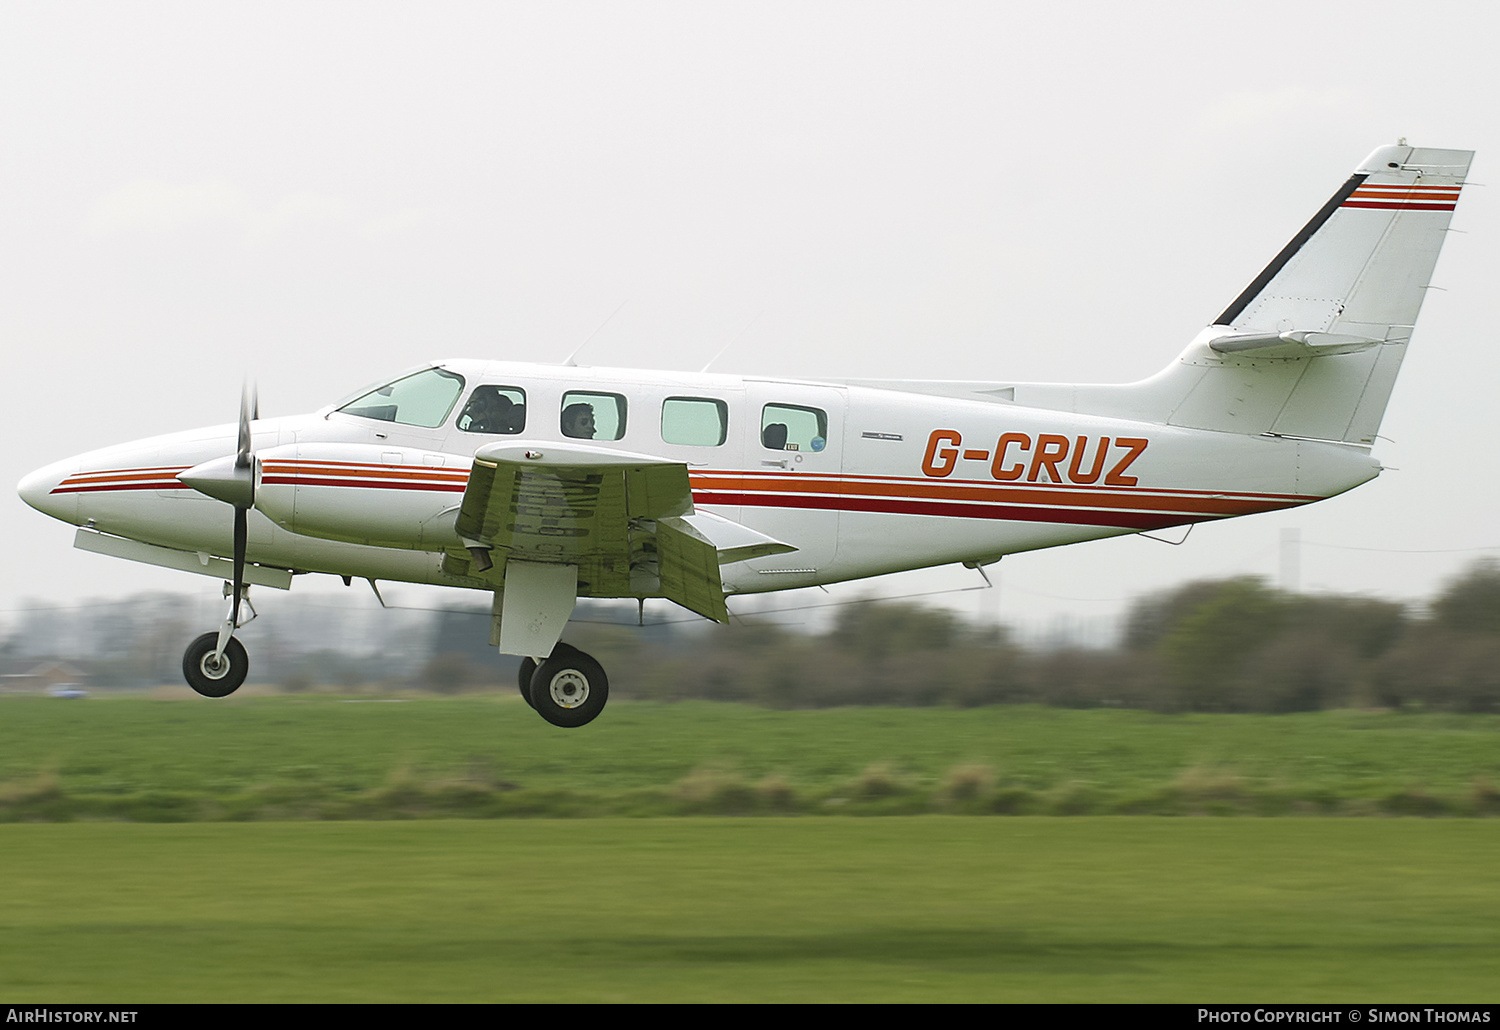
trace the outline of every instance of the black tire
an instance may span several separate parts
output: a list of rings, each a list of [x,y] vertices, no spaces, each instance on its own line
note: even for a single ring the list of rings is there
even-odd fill
[[[518,672],[518,685],[520,694],[527,704],[531,706],[530,690],[532,678],[537,667],[536,660],[528,656],[522,659]],[[552,653],[554,655],[583,653],[571,645],[559,641],[555,646]]]
[[[529,700],[533,708],[548,722],[559,727],[574,728],[590,723],[604,709],[608,696],[608,680],[601,666],[589,655],[570,647],[565,652],[560,646],[550,657],[539,664],[533,675]]]
[[[537,667],[536,661],[530,657],[523,657],[518,672],[518,683],[520,695],[527,704],[531,706],[530,693],[531,679]]]
[[[226,646],[221,662],[216,668],[213,660],[219,636],[216,632],[208,632],[195,639],[186,650],[183,659],[183,673],[188,684],[201,695],[215,698],[229,696],[242,685],[248,673],[248,655],[238,639],[231,637]]]

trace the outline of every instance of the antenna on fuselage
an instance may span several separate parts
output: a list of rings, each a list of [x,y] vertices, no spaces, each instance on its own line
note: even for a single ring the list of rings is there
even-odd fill
[[[764,305],[742,328],[733,338],[729,341],[700,369],[700,373],[706,373],[711,365],[716,361],[732,346],[740,339],[765,311]]]
[[[613,312],[561,363],[565,366],[576,366],[574,359],[592,340],[619,312],[628,302],[628,298],[621,302]]]

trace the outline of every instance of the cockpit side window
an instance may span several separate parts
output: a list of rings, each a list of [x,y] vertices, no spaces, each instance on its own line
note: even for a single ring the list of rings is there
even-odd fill
[[[464,377],[440,368],[429,368],[373,390],[338,409],[342,413],[389,422],[435,429],[444,422],[463,390],[465,383]]]
[[[521,387],[484,385],[476,388],[458,418],[457,425],[460,430],[473,433],[512,435],[519,434],[524,430],[526,422],[526,393]]]

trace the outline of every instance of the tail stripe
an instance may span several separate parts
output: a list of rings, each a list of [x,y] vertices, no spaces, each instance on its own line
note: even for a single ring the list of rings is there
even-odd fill
[[[1342,206],[1348,208],[1396,210],[1454,211],[1462,184],[1444,185],[1381,185],[1369,184],[1358,187]]]
[[[1345,204],[1369,176],[1361,173],[1350,178],[1223,313],[1214,320],[1214,325],[1230,325],[1341,206]]]

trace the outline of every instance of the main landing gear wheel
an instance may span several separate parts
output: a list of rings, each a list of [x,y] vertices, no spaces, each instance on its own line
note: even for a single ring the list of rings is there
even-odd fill
[[[523,657],[518,670],[518,682],[519,692],[523,699],[530,707],[532,705],[530,693],[532,679],[537,667],[537,662],[532,657]],[[565,653],[578,654],[583,653],[569,644],[559,641],[554,647],[553,656]]]
[[[571,728],[584,725],[591,721],[603,710],[608,698],[608,681],[602,668],[590,655],[564,645],[554,649],[553,655],[537,665],[532,677],[529,700],[533,708],[548,722],[560,727]]]
[[[537,667],[536,661],[530,657],[523,657],[518,672],[518,683],[520,695],[527,704],[531,706],[530,693],[531,679]]]
[[[214,698],[228,696],[241,686],[248,673],[248,656],[242,644],[231,636],[221,658],[215,658],[219,634],[210,631],[195,639],[185,652],[183,660],[183,671],[188,684],[201,695]]]

